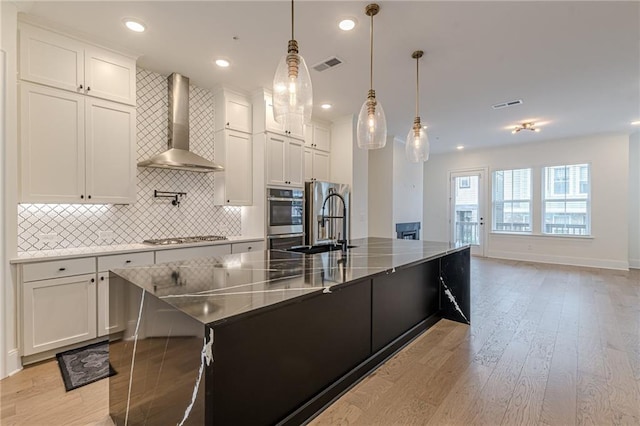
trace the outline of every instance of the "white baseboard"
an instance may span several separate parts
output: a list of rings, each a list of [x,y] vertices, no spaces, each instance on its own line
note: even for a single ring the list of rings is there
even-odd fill
[[[628,261],[619,261],[607,259],[598,259],[563,256],[558,256],[542,254],[517,252],[490,250],[486,257],[512,260],[565,265],[608,269],[621,270],[628,270],[630,265]]]
[[[629,262],[629,267],[635,269],[640,269],[640,259],[630,259]]]
[[[6,368],[7,376],[10,376],[22,370],[22,366],[20,358],[18,349],[13,349],[8,351],[6,361]]]

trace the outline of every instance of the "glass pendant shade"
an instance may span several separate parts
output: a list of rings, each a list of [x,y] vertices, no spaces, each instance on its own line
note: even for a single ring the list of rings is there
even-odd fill
[[[421,162],[426,162],[429,157],[429,152],[430,146],[426,130],[420,126],[416,131],[415,127],[410,129],[406,139],[405,152],[408,161],[416,163]]]
[[[369,98],[363,104],[358,117],[357,126],[357,143],[359,148],[366,149],[376,149],[383,148],[386,143],[387,134],[386,117],[382,105],[376,101],[375,109],[371,111]]]
[[[273,82],[273,109],[274,119],[278,122],[285,125],[297,127],[302,124],[310,124],[313,106],[312,85],[309,71],[302,56],[296,53],[290,53],[283,56],[277,67]],[[290,64],[297,62],[297,69],[293,73]]]

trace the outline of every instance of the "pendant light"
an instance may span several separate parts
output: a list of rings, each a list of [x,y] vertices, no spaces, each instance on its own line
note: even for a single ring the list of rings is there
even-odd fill
[[[416,59],[416,102],[415,106],[416,110],[416,114],[412,128],[410,129],[406,140],[405,151],[407,158],[410,162],[426,162],[429,157],[429,143],[426,130],[421,124],[421,120],[419,114],[419,59],[423,56],[424,52],[419,50],[418,51],[414,51],[411,57]]]
[[[386,145],[387,131],[385,114],[381,104],[376,100],[375,93],[373,89],[373,17],[379,12],[380,8],[378,4],[369,4],[365,10],[366,15],[371,17],[370,34],[370,88],[367,99],[362,106],[358,117],[357,128],[357,142],[359,148],[368,149],[375,149],[382,148]]]
[[[298,44],[294,37],[294,1],[291,0],[291,38],[288,43],[288,54],[283,56],[277,67],[273,82],[273,113],[276,121],[287,126],[298,126],[302,129],[302,124],[310,124],[313,104],[311,78],[303,57],[299,53]]]

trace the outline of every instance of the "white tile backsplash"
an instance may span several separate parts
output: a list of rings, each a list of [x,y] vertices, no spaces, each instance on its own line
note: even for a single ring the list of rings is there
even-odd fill
[[[18,250],[22,251],[139,243],[146,239],[212,234],[233,236],[241,234],[240,208],[215,206],[213,196],[215,173],[200,173],[170,170],[137,168],[137,202],[131,205],[45,204],[18,204]],[[168,91],[166,77],[143,69],[137,69],[137,150],[138,162],[167,149]],[[191,85],[190,90],[190,150],[208,159],[214,159],[214,105],[212,92]],[[173,191],[186,192],[179,207],[173,206],[170,199],[153,199],[154,189],[162,191]],[[43,242],[37,235],[58,233],[56,242]],[[113,231],[114,238],[107,240],[99,239],[98,231]]]

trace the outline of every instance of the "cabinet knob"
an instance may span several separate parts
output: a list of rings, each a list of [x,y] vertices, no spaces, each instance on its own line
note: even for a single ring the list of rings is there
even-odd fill
[[[252,250],[252,246],[249,246],[248,249],[249,251]]]
[[[227,203],[230,203],[230,200],[228,198]]]
[[[86,89],[88,93],[90,90],[91,90],[89,85],[88,87],[87,85],[87,89]]]
[[[83,89],[83,85],[81,83],[79,86],[79,90]]]
[[[102,281],[104,281],[105,277],[104,279],[104,276],[101,276],[100,279]]]
[[[81,195],[80,198],[83,199],[84,199],[84,195]]]
[[[131,260],[126,260],[125,263],[127,264],[131,263]]]
[[[89,196],[86,198],[91,199],[92,198],[91,195],[87,195]]]
[[[60,273],[61,272],[66,270],[66,268],[64,267],[60,267],[62,268],[59,268]]]
[[[95,281],[94,277],[93,279],[92,277],[90,281],[92,282],[90,283],[92,283],[96,282]]]
[[[227,121],[226,126],[230,126],[230,122],[228,122]]]

